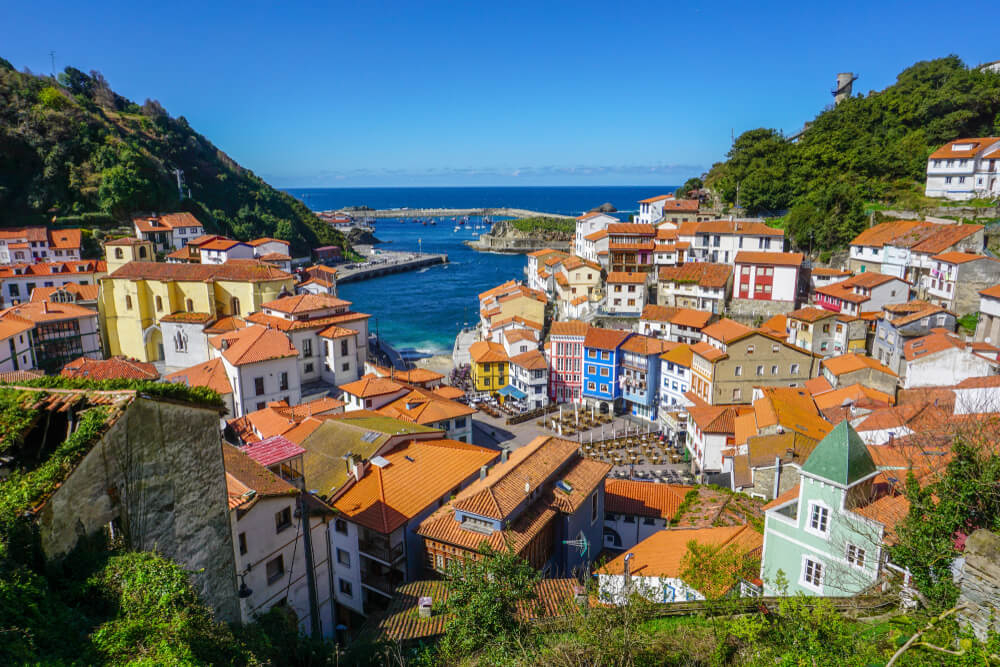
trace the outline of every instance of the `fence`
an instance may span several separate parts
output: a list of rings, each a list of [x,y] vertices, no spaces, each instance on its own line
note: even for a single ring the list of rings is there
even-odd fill
[[[559,410],[559,404],[550,404],[550,405],[517,415],[510,417],[506,420],[506,425],[513,425],[522,423],[530,420]]]

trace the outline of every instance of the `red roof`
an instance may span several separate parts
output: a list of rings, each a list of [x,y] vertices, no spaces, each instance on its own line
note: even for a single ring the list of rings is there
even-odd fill
[[[275,435],[262,440],[246,445],[240,448],[245,453],[252,459],[263,466],[267,467],[287,460],[303,454],[306,450],[281,435]]]
[[[736,264],[759,264],[781,266],[801,266],[804,258],[803,253],[769,252],[745,251],[739,251],[734,260]]]

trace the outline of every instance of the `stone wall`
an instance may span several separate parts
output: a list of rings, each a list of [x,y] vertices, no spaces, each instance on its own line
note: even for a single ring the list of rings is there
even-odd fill
[[[977,530],[966,540],[964,570],[962,575],[961,588],[958,604],[965,607],[958,612],[960,621],[970,626],[980,640],[985,641],[989,632],[1000,632],[1000,536],[987,530]]]
[[[928,220],[934,222],[943,222],[952,223],[957,219],[974,220],[984,224],[1000,217],[1000,207],[945,206],[931,208],[919,211],[907,210],[885,210],[880,212],[883,220]]]
[[[234,552],[228,516],[228,504],[217,412],[176,403],[136,398],[77,466],[44,507],[38,517],[42,549],[48,559],[58,559],[69,554],[81,536],[96,534],[113,521],[127,532],[131,548],[159,552],[193,573],[192,579],[203,600],[214,609],[220,620],[239,621]]]
[[[794,302],[741,299],[733,298],[728,305],[726,316],[743,324],[752,327],[758,327],[765,321],[776,315],[789,313],[795,310]]]

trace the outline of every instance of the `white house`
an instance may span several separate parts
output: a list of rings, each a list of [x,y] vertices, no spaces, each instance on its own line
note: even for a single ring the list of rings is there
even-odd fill
[[[536,348],[509,358],[509,379],[508,386],[512,386],[525,396],[521,399],[529,410],[547,406],[549,402],[548,391],[548,363],[542,353]]]
[[[5,303],[29,300],[34,289],[38,287],[60,287],[70,283],[82,285],[93,285],[98,284],[99,279],[107,274],[105,261],[79,260],[67,262],[40,262],[32,264],[12,264],[0,267],[0,292]]]
[[[260,311],[247,316],[248,322],[276,328],[286,333],[299,351],[299,374],[304,384],[323,382],[337,386],[357,380],[363,373],[367,353],[368,321],[370,315],[350,310],[351,303],[328,294],[313,294],[305,293],[280,298],[263,304]]]
[[[661,267],[658,271],[658,287],[657,300],[661,305],[705,311],[709,313],[718,314],[722,312],[731,292],[733,266],[726,264],[702,262],[693,262],[674,267]]]
[[[606,281],[606,298],[605,309],[610,315],[629,316],[637,316],[641,314],[646,304],[646,286],[647,274],[643,272],[610,272]]]
[[[748,251],[780,253],[784,251],[784,230],[769,227],[760,219],[732,219],[682,223],[677,229],[678,241],[689,244],[686,253],[687,261],[732,263],[738,252]]]
[[[925,193],[927,197],[940,197],[952,200],[966,200],[978,197],[983,198],[1000,196],[1000,137],[958,139],[943,146],[931,154],[928,159]]]
[[[975,335],[975,341],[993,343],[1000,342],[1000,284],[980,291],[979,318]]]
[[[610,237],[606,228],[584,235],[581,240],[575,241],[574,248],[574,253],[579,257],[585,260],[599,265],[605,269],[609,267],[609,249]]]
[[[37,225],[36,227],[11,228],[0,230],[0,264],[75,261],[81,259],[82,233],[80,229],[48,229]]]
[[[158,214],[154,212],[150,215],[132,217],[136,237],[152,242],[156,251],[167,252],[181,249],[190,241],[204,234],[204,227],[191,213],[183,212],[164,214]]]
[[[299,489],[232,445],[224,443],[223,450],[236,574],[239,579],[241,622],[248,623],[274,606],[283,605],[293,611],[301,633],[310,634],[312,625],[309,585],[314,587],[319,629],[323,637],[333,637],[336,623],[332,609],[330,576],[333,571],[330,561],[329,508],[310,498],[306,500],[307,512],[299,512]],[[312,545],[312,576],[308,577],[302,514],[307,518]]]
[[[733,299],[781,302],[794,309],[798,294],[799,277],[803,258],[802,253],[741,251],[735,255],[736,269],[733,290]]]
[[[0,372],[4,373],[13,371],[34,369],[34,363],[31,351],[31,332],[34,327],[34,322],[15,316],[0,318]]]
[[[687,546],[690,542],[727,548],[731,545],[748,560],[759,560],[764,537],[748,524],[688,530],[660,530],[597,570],[598,592],[601,601],[610,604],[624,604],[630,595],[639,594],[653,602],[663,603],[706,599],[704,593],[691,587],[681,579]],[[717,591],[704,591],[715,595],[723,595],[730,587]],[[738,586],[741,582],[734,576],[731,586]]]
[[[376,410],[389,404],[408,393],[409,389],[387,378],[372,374],[367,374],[356,381],[340,385],[342,393],[341,400],[345,401],[345,411],[362,410]]]
[[[669,201],[674,200],[674,196],[670,194],[666,194],[645,199],[639,201],[639,209],[634,222],[641,224],[654,224],[658,222],[663,218],[665,205]],[[695,213],[697,210],[697,202],[695,202]]]
[[[212,359],[211,348],[208,341],[211,334],[206,333],[206,328],[211,325],[213,318],[209,313],[195,313],[180,312],[163,316],[160,320],[160,326],[163,342],[163,355],[165,369],[175,369],[186,368]]]
[[[929,335],[907,341],[904,346],[904,355],[905,361],[902,385],[904,389],[933,386],[956,385],[969,378],[983,377],[997,374],[1000,370],[1000,365],[997,360],[1000,349],[988,343],[968,343],[944,329],[935,329]]]
[[[616,551],[627,550],[658,532],[665,530],[683,503],[686,493],[694,488],[643,481],[606,479],[605,487],[604,547]]]
[[[954,414],[971,414],[994,413],[1000,412],[1000,375],[990,375],[992,376],[967,378],[953,387],[955,398]]]
[[[235,417],[239,417],[253,411],[263,409],[269,402],[284,401],[289,405],[297,405],[301,400],[301,383],[297,361],[298,351],[286,334],[278,330],[256,324],[209,339],[213,356],[222,358],[227,377],[233,390]]]
[[[248,244],[230,239],[217,239],[201,245],[198,249],[200,254],[200,260],[202,264],[223,264],[232,259],[254,259],[254,248]]]
[[[596,212],[590,212],[576,218],[576,225],[574,243],[574,248],[577,255],[585,259],[589,259],[600,263],[599,259],[584,257],[580,253],[578,249],[584,246],[585,237],[602,231],[606,232],[608,225],[620,222],[618,219],[608,214]]]
[[[910,284],[894,276],[871,272],[863,272],[843,281],[813,290],[812,298],[816,306],[835,312],[858,317],[862,312],[877,311],[890,304],[906,303],[910,297]]]
[[[684,409],[694,404],[684,395],[690,390],[692,354],[689,344],[678,344],[677,346],[661,355],[660,385],[659,394],[661,420],[666,422],[665,411]]]

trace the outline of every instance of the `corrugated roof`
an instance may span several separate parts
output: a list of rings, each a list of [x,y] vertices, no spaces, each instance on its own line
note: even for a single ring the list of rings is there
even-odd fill
[[[611,513],[668,519],[673,519],[685,496],[694,487],[662,484],[638,481],[609,479],[605,483],[605,511]]]

